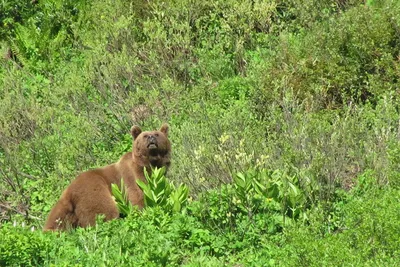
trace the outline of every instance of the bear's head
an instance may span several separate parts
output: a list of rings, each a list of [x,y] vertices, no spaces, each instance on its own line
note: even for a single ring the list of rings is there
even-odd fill
[[[171,144],[168,138],[168,132],[169,128],[168,124],[163,124],[159,131],[148,131],[142,132],[139,126],[134,126],[131,128],[131,132],[133,139],[133,156],[135,159],[140,161],[142,166],[162,167],[165,166],[168,168],[170,164],[171,150]]]

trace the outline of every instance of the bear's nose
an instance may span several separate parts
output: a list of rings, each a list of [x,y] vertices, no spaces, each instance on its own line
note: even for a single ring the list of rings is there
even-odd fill
[[[148,137],[148,142],[151,143],[156,143],[156,139],[155,136],[151,135]]]

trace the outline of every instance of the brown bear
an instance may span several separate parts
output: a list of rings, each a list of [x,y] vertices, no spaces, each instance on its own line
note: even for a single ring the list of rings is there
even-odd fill
[[[111,193],[111,184],[116,184],[120,185],[120,179],[123,178],[128,195],[129,201],[140,208],[143,208],[144,204],[143,193],[135,181],[139,179],[145,182],[144,169],[151,173],[151,167],[169,167],[171,154],[171,146],[168,136],[168,132],[169,128],[167,124],[163,124],[159,131],[148,131],[144,132],[137,126],[131,127],[131,134],[133,137],[133,151],[129,152],[122,156],[118,162],[104,167],[91,170],[81,173],[66,189],[62,194],[59,200],[52,209],[48,217],[43,230],[63,230],[70,228],[91,226],[95,225],[96,215],[101,214],[105,214],[105,221],[119,217],[119,212]]]

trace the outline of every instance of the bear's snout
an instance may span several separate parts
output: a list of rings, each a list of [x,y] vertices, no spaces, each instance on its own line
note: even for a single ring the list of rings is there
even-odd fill
[[[153,148],[157,148],[158,147],[158,143],[156,137],[153,135],[149,135],[147,138],[147,143],[148,143],[147,147],[151,149]]]

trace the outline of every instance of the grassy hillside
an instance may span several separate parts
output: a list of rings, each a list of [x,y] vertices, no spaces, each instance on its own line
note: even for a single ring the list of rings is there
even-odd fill
[[[63,1],[59,0],[25,1],[8,0],[0,4],[0,237],[0,265],[45,266],[137,265],[234,266],[324,266],[353,265],[394,266],[399,264],[400,144],[400,2],[389,0],[285,0],[251,1],[219,0],[211,2],[183,0],[163,1]],[[130,126],[139,125],[144,129],[158,129],[162,122],[169,122],[173,149],[172,164],[167,178],[176,184],[183,183],[190,188],[190,201],[180,214],[171,214],[161,208],[150,208],[122,219],[99,224],[93,229],[82,229],[59,235],[41,233],[40,229],[48,213],[64,189],[79,172],[115,162],[125,152],[131,149]],[[261,194],[255,180],[268,188]],[[244,177],[244,186],[237,178]]]

